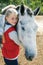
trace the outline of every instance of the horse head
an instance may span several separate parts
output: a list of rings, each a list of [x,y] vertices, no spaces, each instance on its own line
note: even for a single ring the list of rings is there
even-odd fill
[[[17,12],[18,10],[19,16],[18,29],[18,33],[19,39],[22,43],[23,47],[24,45],[25,51],[25,55],[28,60],[31,60],[37,56],[37,50],[36,39],[36,35],[37,29],[38,27],[36,23],[35,16],[39,13],[40,7],[37,7],[33,12],[32,9],[22,4],[23,5],[18,5],[16,8]]]

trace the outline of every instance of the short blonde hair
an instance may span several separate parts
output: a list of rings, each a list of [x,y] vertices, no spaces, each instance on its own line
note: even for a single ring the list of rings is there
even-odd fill
[[[5,21],[7,16],[8,17],[10,14],[14,13],[17,17],[17,22],[19,20],[19,16],[17,11],[13,8],[9,8],[9,10],[8,8],[5,14]]]
[[[18,12],[14,9],[13,8],[9,8],[9,10],[8,8],[5,14],[5,17],[11,15],[9,14],[13,13],[17,16],[18,16]]]

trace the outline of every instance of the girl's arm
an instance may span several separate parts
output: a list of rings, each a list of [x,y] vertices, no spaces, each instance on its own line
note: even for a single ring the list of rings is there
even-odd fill
[[[5,38],[3,34],[2,38],[2,42],[5,43]]]
[[[21,42],[23,45],[22,33],[22,29],[20,23],[18,23],[17,30],[17,32],[15,31],[10,32],[9,35],[10,39],[11,39],[15,42],[17,42],[15,43],[19,45]]]
[[[0,45],[0,48],[4,47],[3,46],[2,42],[5,43],[5,38],[3,34],[2,38],[1,42],[2,41]]]
[[[20,42],[18,38],[17,33],[16,31],[13,31],[9,33],[9,36],[11,40],[13,40],[18,46],[20,43]]]

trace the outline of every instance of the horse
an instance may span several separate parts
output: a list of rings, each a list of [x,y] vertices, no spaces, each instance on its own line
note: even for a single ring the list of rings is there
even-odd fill
[[[28,60],[31,60],[37,56],[37,50],[36,39],[36,35],[38,27],[37,22],[36,24],[35,16],[39,13],[40,7],[37,7],[33,12],[32,9],[22,4],[22,5],[17,6],[16,10],[18,11],[19,15],[19,21],[17,27],[19,40],[21,41],[23,46],[24,46],[25,50],[25,55]]]
[[[11,4],[9,7],[7,6],[5,8],[2,9],[2,14],[5,14],[6,10],[10,8],[13,8],[16,9],[19,15],[19,21],[17,25],[17,34],[18,34],[18,38],[19,38],[19,40],[23,46],[25,50],[25,55],[27,60],[33,60],[33,58],[35,58],[37,55],[36,33],[37,33],[37,28],[38,28],[37,23],[36,23],[35,17],[39,13],[40,7],[37,7],[33,12],[32,9],[24,5],[24,4],[16,6],[15,5],[12,6]],[[14,6],[14,7],[13,7]]]

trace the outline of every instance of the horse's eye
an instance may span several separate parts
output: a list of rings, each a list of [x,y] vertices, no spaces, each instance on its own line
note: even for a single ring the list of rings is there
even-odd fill
[[[24,24],[21,20],[20,23],[21,25],[25,25]]]
[[[25,31],[25,29],[26,28],[22,27],[22,30]]]

